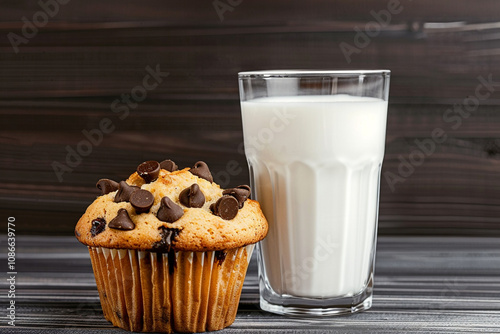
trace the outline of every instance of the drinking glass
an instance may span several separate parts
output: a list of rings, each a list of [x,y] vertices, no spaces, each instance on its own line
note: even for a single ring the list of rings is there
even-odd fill
[[[368,309],[372,304],[374,262],[377,231],[380,176],[384,153],[390,71],[385,70],[332,71],[276,70],[239,73],[239,82],[245,153],[248,161],[253,198],[259,201],[269,224],[268,236],[258,245],[260,305],[263,310],[286,315],[311,316],[346,314]]]

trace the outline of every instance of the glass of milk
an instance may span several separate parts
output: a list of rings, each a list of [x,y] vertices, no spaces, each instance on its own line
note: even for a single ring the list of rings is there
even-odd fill
[[[249,167],[253,198],[259,201],[270,226],[268,236],[260,243],[258,252],[260,293],[260,305],[263,310],[285,315],[314,316],[345,314],[369,309],[372,304],[373,278],[378,216],[379,188],[385,141],[390,71],[386,70],[346,71],[314,71],[280,70],[245,72],[239,73],[239,80],[245,151]]]

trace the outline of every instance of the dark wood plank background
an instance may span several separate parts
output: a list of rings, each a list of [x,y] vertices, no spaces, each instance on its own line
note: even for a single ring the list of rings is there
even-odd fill
[[[421,1],[401,0],[402,11],[391,16],[391,20],[348,64],[338,45],[343,42],[354,44],[355,30],[374,20],[371,12],[387,9],[389,1],[241,1],[220,19],[211,1],[72,1],[60,7],[58,13],[15,53],[7,37],[12,32],[21,35],[24,15],[30,22],[41,7],[36,1],[4,0],[0,5],[0,217],[14,216],[21,234],[71,234],[75,223],[85,208],[97,194],[93,186],[101,176],[121,180],[143,160],[171,158],[181,166],[189,166],[198,160],[206,160],[215,173],[226,170],[228,162],[235,161],[242,170],[228,179],[221,173],[216,178],[224,184],[235,185],[248,182],[248,172],[244,156],[238,149],[242,141],[241,123],[236,72],[244,70],[296,68],[331,69],[385,68],[392,69],[392,78],[384,172],[397,174],[401,156],[405,160],[416,149],[415,141],[428,139],[435,128],[442,128],[448,137],[412,174],[391,188],[384,177],[381,183],[380,234],[500,235],[500,85],[456,130],[443,120],[446,110],[474,95],[479,75],[500,82],[500,3],[494,0],[474,1],[461,0]],[[54,161],[65,163],[67,145],[73,148],[84,138],[81,130],[96,129],[102,118],[110,118],[116,128],[59,182],[51,166]],[[147,66],[158,66],[170,75],[121,121],[110,107],[113,101],[143,82]]]

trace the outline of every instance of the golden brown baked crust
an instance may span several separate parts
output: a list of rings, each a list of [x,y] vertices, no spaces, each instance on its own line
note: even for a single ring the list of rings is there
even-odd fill
[[[248,199],[233,220],[225,220],[211,212],[209,207],[222,196],[222,190],[215,182],[211,183],[190,173],[188,168],[178,171],[170,172],[162,169],[157,180],[146,184],[142,178],[136,173],[132,174],[126,182],[130,185],[136,185],[152,193],[155,197],[154,204],[148,213],[136,214],[135,210],[129,202],[114,203],[115,191],[98,197],[88,208],[76,225],[75,234],[78,240],[86,245],[96,247],[131,249],[161,251],[156,248],[162,239],[162,227],[180,230],[172,246],[172,250],[191,251],[212,251],[237,248],[260,241],[267,235],[268,225],[258,202]],[[117,216],[119,208],[126,209],[136,228],[132,230],[118,230],[107,227],[99,234],[92,236],[91,229],[93,219],[102,218],[108,223]],[[178,220],[173,223],[161,222],[156,216],[161,200],[165,195],[184,209],[184,215]],[[194,183],[198,184],[205,197],[205,204],[200,208],[188,208],[179,203],[179,193]]]

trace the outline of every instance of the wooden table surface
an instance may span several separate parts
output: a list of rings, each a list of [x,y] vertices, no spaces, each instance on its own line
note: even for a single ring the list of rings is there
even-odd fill
[[[219,333],[264,333],[268,332],[295,333],[500,333],[500,238],[458,237],[379,237],[375,281],[374,303],[371,310],[360,314],[323,319],[317,321],[294,319],[263,312],[258,308],[257,266],[253,257],[244,287],[235,324]],[[114,327],[103,318],[89,257],[85,246],[81,245],[72,237],[32,237],[17,237],[16,271],[16,327],[7,325],[5,310],[9,302],[6,292],[8,288],[6,279],[0,280],[0,303],[2,311],[0,333],[127,333]],[[2,262],[6,269],[7,253],[2,249]],[[2,248],[6,248],[4,235],[1,239]]]

